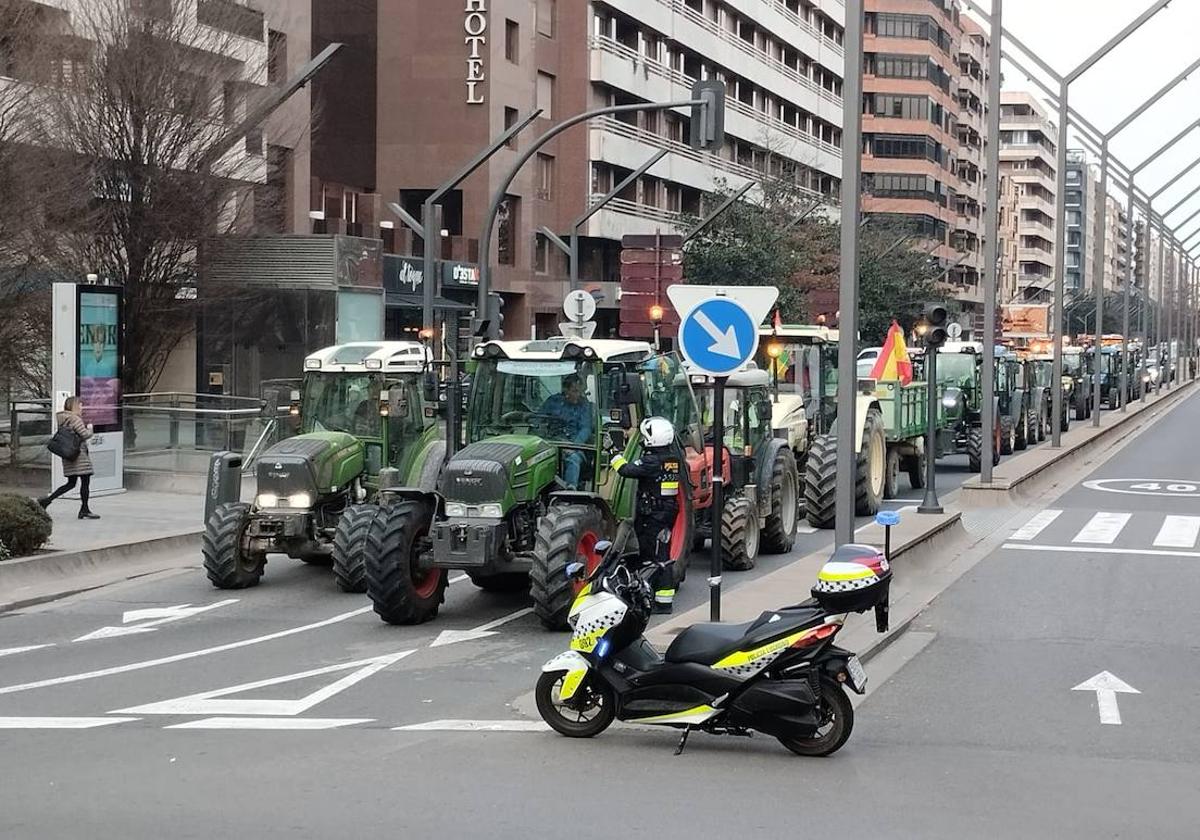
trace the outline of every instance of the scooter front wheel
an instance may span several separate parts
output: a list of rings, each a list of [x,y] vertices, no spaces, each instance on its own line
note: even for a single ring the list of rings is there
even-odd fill
[[[821,723],[816,732],[811,737],[793,738],[781,737],[777,739],[787,748],[798,755],[809,757],[823,757],[834,753],[844,745],[852,732],[854,720],[854,710],[849,698],[841,686],[829,680],[823,680],[821,686],[821,708],[819,712]]]
[[[535,690],[536,705],[544,721],[556,731],[564,736],[576,738],[588,738],[596,736],[608,728],[615,716],[615,698],[611,687],[590,672],[570,701],[563,701],[560,696],[563,683],[567,675],[567,671],[543,672],[538,680]]]

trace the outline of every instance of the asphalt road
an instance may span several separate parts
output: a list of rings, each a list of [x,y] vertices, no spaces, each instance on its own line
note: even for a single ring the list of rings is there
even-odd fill
[[[922,618],[931,644],[861,704],[856,732],[845,750],[829,760],[796,759],[772,740],[695,737],[683,757],[672,757],[677,735],[617,728],[588,743],[569,741],[541,731],[528,697],[543,662],[566,647],[566,635],[540,631],[521,596],[488,595],[455,577],[439,619],[417,628],[379,623],[364,598],[336,593],[326,570],[273,559],[261,588],[217,593],[197,569],[142,579],[0,618],[0,838],[358,837],[381,833],[472,838],[653,836],[660,839],[824,832],[876,837],[943,837],[1194,836],[1197,731],[1187,711],[1197,694],[1196,646],[1188,647],[1189,605],[1200,577],[1193,560],[1062,554],[1048,558],[1005,548],[979,565]],[[1179,444],[1200,418],[1195,398],[1119,456],[1166,481],[1200,476],[1196,455]],[[1119,697],[1124,726],[1100,726],[1093,698],[1069,688],[1107,668],[1145,693]],[[829,542],[827,533],[804,535],[790,557],[762,558],[755,572],[725,577],[733,588]],[[681,591],[681,609],[705,601],[702,568]],[[1128,497],[1153,511],[1174,500]],[[943,468],[945,490],[967,477]],[[1114,511],[1116,494],[1076,490],[1098,496]]]

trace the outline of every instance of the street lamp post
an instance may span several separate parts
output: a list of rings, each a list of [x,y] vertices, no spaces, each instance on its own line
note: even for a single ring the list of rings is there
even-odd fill
[[[985,213],[986,221],[984,256],[985,267],[983,296],[984,304],[983,365],[981,380],[981,391],[987,397],[980,400],[983,438],[994,442],[995,405],[990,396],[995,390],[995,341],[998,291],[999,253],[999,225],[1000,107],[1002,72],[1001,65],[1003,41],[1003,0],[992,0],[988,90],[990,107],[987,126],[990,141],[985,179],[986,203]],[[981,460],[980,481],[989,485],[993,477],[993,458],[990,450]]]

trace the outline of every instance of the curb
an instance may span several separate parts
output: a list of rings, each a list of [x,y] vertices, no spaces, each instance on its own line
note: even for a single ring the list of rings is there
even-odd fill
[[[992,483],[985,485],[977,477],[962,483],[958,500],[959,506],[965,509],[976,509],[986,507],[1019,505],[1027,496],[1041,493],[1043,483],[1053,481],[1057,470],[1066,467],[1079,458],[1090,454],[1100,445],[1109,446],[1140,430],[1160,417],[1160,409],[1174,408],[1198,380],[1192,380],[1178,385],[1169,392],[1144,405],[1131,402],[1130,409],[1137,405],[1137,410],[1117,415],[1114,422],[1095,431],[1090,425],[1083,431],[1084,436],[1058,450],[1048,449],[1035,450],[1022,457],[1029,457],[1028,468],[1013,475],[1005,475],[1005,463],[997,468]],[[1022,468],[1020,457],[1008,463],[1014,470]]]
[[[75,593],[108,585],[136,576],[194,565],[202,531],[192,531],[138,542],[77,551],[49,553],[0,563],[0,612],[53,600]]]

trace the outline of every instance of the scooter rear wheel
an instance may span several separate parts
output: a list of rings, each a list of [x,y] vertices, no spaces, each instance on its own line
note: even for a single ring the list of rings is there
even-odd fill
[[[572,700],[580,701],[577,706],[564,703],[559,696],[567,671],[543,672],[538,680],[535,690],[536,705],[544,721],[553,729],[564,736],[576,738],[588,738],[596,736],[608,728],[615,716],[615,699],[611,686],[589,673]]]
[[[809,757],[821,757],[830,755],[842,747],[851,735],[854,722],[854,710],[849,698],[841,686],[829,680],[823,680],[821,686],[821,718],[822,722],[814,736],[799,738],[788,738],[782,737],[778,739],[785,747],[798,755]]]

